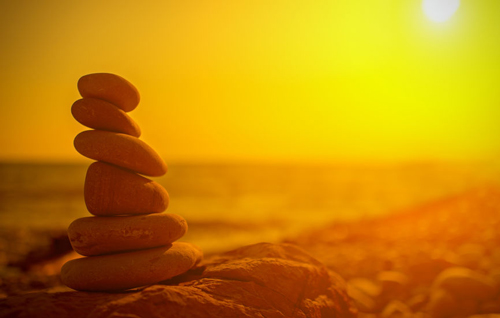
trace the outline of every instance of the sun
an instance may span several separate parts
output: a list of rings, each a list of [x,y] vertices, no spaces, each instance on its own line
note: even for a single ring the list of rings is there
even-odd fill
[[[460,4],[460,0],[423,0],[422,5],[423,10],[426,16],[431,20],[435,22],[444,22],[450,19],[457,10]]]

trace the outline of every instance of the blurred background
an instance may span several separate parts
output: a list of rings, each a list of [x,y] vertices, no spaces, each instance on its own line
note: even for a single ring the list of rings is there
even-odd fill
[[[131,114],[143,131],[141,138],[154,148],[170,166],[168,175],[157,179],[169,192],[172,200],[168,211],[185,216],[191,227],[186,239],[211,252],[265,240],[277,241],[292,233],[340,219],[358,219],[391,213],[499,179],[500,137],[500,2],[492,0],[432,1],[413,0],[347,1],[147,1],[0,1],[1,76],[0,157],[0,221],[4,232],[38,229],[64,229],[77,217],[88,216],[83,199],[84,174],[91,160],[81,156],[73,149],[73,138],[85,128],[72,118],[69,107],[80,97],[75,84],[82,75],[97,72],[111,72],[125,77],[141,92],[141,104]],[[11,245],[9,237],[2,239],[3,246]]]

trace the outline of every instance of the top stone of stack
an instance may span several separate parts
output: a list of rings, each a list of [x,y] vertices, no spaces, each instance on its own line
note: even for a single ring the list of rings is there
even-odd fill
[[[115,105],[124,111],[129,112],[135,109],[139,103],[140,97],[138,90],[129,82],[125,79],[117,75],[108,73],[95,73],[86,75],[80,78],[77,85],[81,96],[85,98],[94,98],[101,99]]]

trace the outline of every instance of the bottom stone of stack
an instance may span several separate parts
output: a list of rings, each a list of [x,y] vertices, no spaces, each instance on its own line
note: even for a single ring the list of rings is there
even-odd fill
[[[203,257],[202,251],[190,243],[180,242],[175,242],[170,245],[161,247],[124,253],[87,257],[73,260],[66,263],[61,270],[61,280],[67,286],[76,290],[85,291],[111,291],[124,290],[156,283],[181,274],[195,266]]]

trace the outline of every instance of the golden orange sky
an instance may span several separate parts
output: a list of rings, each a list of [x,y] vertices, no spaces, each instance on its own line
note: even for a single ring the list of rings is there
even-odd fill
[[[46,160],[67,161],[84,160],[73,148],[73,137],[84,128],[71,117],[70,106],[79,97],[76,86],[79,76],[95,72],[111,72],[125,77],[139,89],[142,99],[138,108],[129,114],[141,125],[143,134],[141,138],[152,146],[169,162],[192,161],[398,161],[500,158],[500,0],[462,0],[456,13],[447,22],[437,23],[427,18],[422,11],[422,1],[412,0],[349,1],[248,0],[244,1],[65,1],[22,1],[1,1],[0,7],[2,115],[0,119],[0,160]]]

